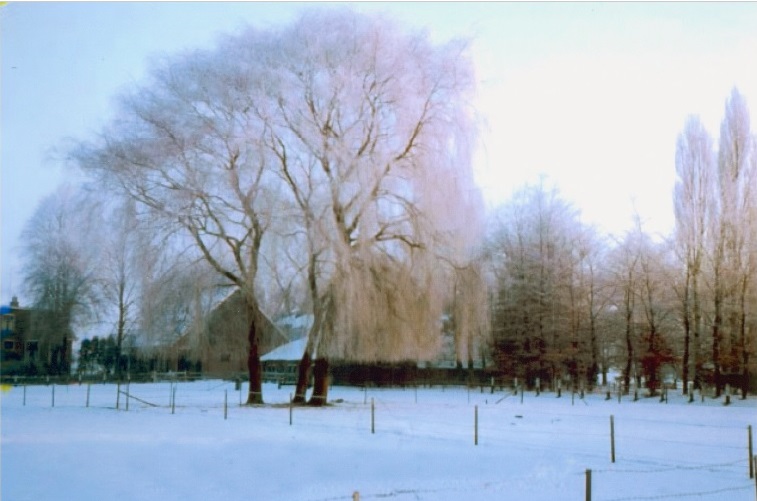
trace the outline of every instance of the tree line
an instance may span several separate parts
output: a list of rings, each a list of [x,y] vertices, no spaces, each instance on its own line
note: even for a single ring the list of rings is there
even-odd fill
[[[676,143],[676,183],[672,194],[675,210],[675,229],[672,235],[657,238],[646,233],[638,216],[629,232],[611,240],[580,221],[580,214],[555,190],[542,183],[524,188],[494,214],[484,253],[493,275],[491,341],[497,367],[532,384],[536,378],[551,383],[561,381],[594,384],[600,379],[605,384],[610,367],[619,370],[624,391],[628,392],[632,381],[644,382],[653,394],[660,387],[663,367],[668,366],[684,384],[683,393],[689,392],[688,381],[697,389],[708,383],[719,396],[727,383],[740,388],[744,398],[748,390],[757,330],[757,289],[753,279],[757,262],[757,150],[746,101],[736,88],[727,99],[717,147],[697,116],[688,117]]]
[[[260,343],[263,316],[302,310],[314,316],[302,357],[295,399],[304,403],[311,372],[315,380],[310,404],[326,403],[330,359],[362,363],[434,360],[440,350],[442,329],[450,332],[459,366],[481,359],[506,376],[592,385],[612,368],[620,368],[626,389],[632,378],[644,378],[651,390],[658,388],[663,367],[672,364],[699,385],[711,371],[720,392],[724,375],[740,371],[746,382],[756,326],[753,274],[756,247],[754,178],[756,158],[745,102],[736,90],[728,100],[719,149],[698,142],[692,117],[677,144],[676,233],[665,241],[649,237],[638,220],[633,230],[614,242],[581,222],[577,210],[544,182],[525,188],[489,215],[473,178],[472,154],[477,142],[474,71],[465,41],[434,44],[425,33],[410,31],[387,18],[338,9],[310,11],[288,27],[267,30],[249,29],[221,39],[215,47],[168,56],[155,63],[146,81],[122,94],[114,118],[94,137],[71,144],[68,160],[90,176],[85,189],[64,188],[41,205],[25,231],[26,286],[36,305],[72,327],[106,321],[119,359],[129,335],[148,345],[171,343],[194,329],[231,290],[241,292],[247,336],[233,343],[247,353],[250,404],[263,403]]]

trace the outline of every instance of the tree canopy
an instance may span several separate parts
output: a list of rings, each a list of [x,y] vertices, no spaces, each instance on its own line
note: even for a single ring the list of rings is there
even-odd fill
[[[433,44],[425,33],[412,32],[383,17],[361,15],[346,9],[310,11],[293,24],[277,30],[263,31],[250,28],[221,40],[215,48],[166,57],[154,66],[147,81],[121,96],[119,113],[94,141],[80,143],[71,156],[104,187],[136,200],[176,243],[191,246],[226,282],[239,288],[247,299],[251,381],[259,371],[257,320],[261,305],[261,265],[275,250],[275,243],[290,238],[308,256],[313,308],[322,309],[328,326],[317,349],[320,356],[359,360],[391,360],[432,357],[448,288],[437,270],[466,262],[474,247],[482,203],[473,179],[471,157],[475,134],[475,118],[469,100],[476,85],[465,43]]]

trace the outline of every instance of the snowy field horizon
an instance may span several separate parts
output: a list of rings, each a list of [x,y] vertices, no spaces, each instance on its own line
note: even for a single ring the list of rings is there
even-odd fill
[[[748,428],[757,425],[757,398],[733,398],[727,407],[722,399],[696,396],[694,403],[671,389],[667,404],[656,398],[606,400],[604,392],[578,396],[527,392],[522,397],[506,392],[455,387],[372,389],[334,386],[330,391],[328,408],[290,407],[291,386],[264,385],[265,406],[239,406],[242,393],[231,382],[218,380],[130,384],[130,399],[121,393],[116,411],[117,388],[115,384],[28,386],[4,386],[1,398],[1,498],[5,501],[76,499],[80,501],[110,499],[177,501],[210,500],[275,500],[316,501],[365,499],[457,501],[462,500],[586,500],[586,470],[591,470],[591,501],[666,500],[742,501],[755,500],[756,481],[749,478]],[[611,461],[611,420],[615,438],[615,463]]]

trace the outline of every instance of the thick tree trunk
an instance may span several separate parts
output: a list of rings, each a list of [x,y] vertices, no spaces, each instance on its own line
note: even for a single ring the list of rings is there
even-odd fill
[[[249,345],[248,359],[249,387],[247,405],[263,404],[262,387],[262,372],[259,349],[259,335],[256,314],[251,315],[248,337]]]
[[[310,377],[312,361],[310,351],[306,348],[300,361],[298,368],[298,375],[296,385],[295,394],[293,399],[293,403],[298,404],[304,404],[306,401],[306,394]]]
[[[309,255],[308,272],[308,283],[311,299],[313,302],[313,324],[309,331],[305,349],[298,368],[298,375],[293,403],[298,404],[304,404],[306,401],[306,394],[311,374],[312,356],[319,343],[325,315],[330,304],[330,301],[320,295],[318,290],[316,265],[317,261],[317,254],[311,250]],[[310,232],[311,224],[311,220],[308,216],[307,221],[308,232]],[[306,207],[306,213],[310,214]]]
[[[314,309],[314,321],[309,333],[304,352],[298,367],[298,374],[294,399],[292,403],[303,404],[306,402],[306,394],[311,374],[312,358],[311,354],[315,353],[315,349],[319,343],[323,322],[324,309],[326,305],[322,303],[317,294],[317,290],[315,287],[315,275],[311,273],[311,290],[313,293],[313,300],[317,305]]]
[[[309,405],[314,406],[323,406],[327,404],[328,390],[328,383],[329,363],[327,358],[315,358],[313,370],[314,382],[313,393],[309,401]]]

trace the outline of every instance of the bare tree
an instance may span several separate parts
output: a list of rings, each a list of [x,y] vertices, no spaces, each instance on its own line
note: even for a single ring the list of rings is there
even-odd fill
[[[644,346],[640,359],[648,390],[653,397],[662,386],[661,370],[665,364],[672,364],[675,360],[671,342],[672,336],[669,330],[670,307],[671,277],[668,271],[665,245],[652,242],[642,231],[640,225],[637,227],[639,248],[638,263],[639,267],[638,296],[644,320],[641,340]]]
[[[501,370],[514,376],[523,377],[531,385],[537,377],[544,381],[560,379],[563,375],[569,377],[578,385],[579,373],[589,375],[591,361],[585,357],[590,340],[586,338],[583,323],[587,316],[582,296],[585,291],[580,283],[579,254],[589,251],[575,245],[581,227],[576,210],[561,198],[556,189],[547,190],[542,181],[540,185],[527,187],[517,193],[514,199],[501,210],[501,219],[489,245],[498,281],[498,299],[495,306],[493,334],[495,350]]]
[[[611,254],[610,263],[616,286],[616,307],[619,314],[622,318],[622,332],[619,345],[623,347],[624,361],[622,373],[623,383],[623,391],[627,394],[630,390],[632,377],[636,379],[637,387],[640,381],[640,372],[637,366],[638,360],[637,347],[638,343],[637,322],[637,293],[640,270],[640,244],[638,240],[638,232],[627,232],[623,240],[616,245]]]
[[[754,243],[746,217],[752,212],[757,199],[757,176],[753,169],[752,157],[755,153],[755,144],[751,134],[749,111],[744,97],[734,88],[726,103],[725,116],[721,125],[718,159],[718,184],[719,196],[718,231],[714,252],[714,280],[715,308],[713,328],[713,356],[715,368],[716,393],[720,393],[723,384],[720,378],[723,363],[729,373],[742,373],[742,393],[745,397],[748,384],[748,365],[747,332],[748,305],[747,300],[751,277],[755,270]],[[723,351],[727,345],[728,352]]]
[[[98,251],[98,263],[95,277],[95,285],[99,299],[100,315],[113,318],[115,325],[115,376],[120,380],[123,376],[124,365],[123,356],[124,341],[129,333],[134,334],[137,321],[136,309],[141,281],[141,253],[145,250],[139,238],[134,202],[130,199],[114,204],[104,200],[96,200],[91,197],[87,213],[104,229],[86,243]]]
[[[471,197],[472,173],[470,166],[471,113],[467,101],[473,83],[470,62],[461,43],[433,46],[425,34],[409,33],[384,18],[363,16],[345,11],[310,12],[284,34],[282,60],[272,61],[276,84],[267,88],[272,99],[254,108],[267,125],[265,142],[278,162],[281,175],[289,189],[306,236],[308,289],[315,319],[301,365],[297,397],[303,399],[302,379],[313,356],[318,376],[327,373],[329,358],[365,361],[429,357],[437,340],[443,287],[431,262],[447,257],[455,246],[464,247],[469,244],[461,230],[460,203]],[[315,403],[326,401],[319,383],[311,400]]]
[[[629,230],[613,250],[610,262],[614,277],[615,309],[621,320],[618,344],[624,357],[623,372],[623,391],[628,392],[633,377],[638,388],[642,383],[642,377],[651,395],[655,395],[662,385],[663,369],[667,367],[674,371],[678,357],[675,346],[680,326],[674,320],[675,302],[674,285],[676,266],[668,241],[656,241],[644,231],[641,219],[637,214],[634,219],[634,228]]]
[[[614,287],[609,274],[604,270],[607,258],[605,242],[593,227],[585,226],[579,228],[573,241],[574,245],[573,253],[575,274],[573,281],[576,285],[570,287],[572,311],[573,324],[583,321],[584,326],[574,325],[573,330],[572,350],[575,357],[585,350],[589,351],[589,355],[577,358],[589,359],[586,371],[586,378],[590,385],[594,385],[601,370],[603,386],[607,384],[608,363],[600,353],[600,348],[604,343],[601,322],[614,293]],[[586,349],[579,345],[583,337],[588,337]],[[587,336],[581,335],[584,331],[589,331]]]
[[[263,237],[275,225],[280,236],[298,224],[307,249],[310,301],[317,312],[313,330],[320,331],[328,317],[329,332],[313,333],[319,345],[310,347],[327,370],[329,357],[365,360],[427,356],[438,335],[442,286],[436,272],[438,261],[469,245],[460,230],[466,226],[455,201],[474,197],[471,166],[472,111],[467,100],[473,87],[472,66],[462,43],[433,46],[426,35],[409,33],[383,18],[363,16],[344,10],[321,12],[312,10],[293,25],[276,32],[247,31],[221,41],[216,50],[194,52],[167,59],[153,69],[149,82],[121,100],[122,108],[117,120],[94,143],[81,145],[72,155],[81,167],[158,214],[169,233],[180,230],[218,274],[243,292],[249,326],[250,403],[261,402],[259,343],[261,296],[256,286],[264,250]],[[400,314],[396,306],[421,308],[403,317],[399,331],[374,322],[379,311]],[[407,288],[395,289],[395,278],[406,280]],[[393,290],[396,298],[386,298],[386,291]]]
[[[684,394],[688,393],[688,381],[693,379],[695,388],[699,388],[701,383],[699,378],[702,362],[700,351],[703,325],[702,311],[701,284],[705,246],[708,237],[708,221],[713,209],[714,197],[715,167],[712,140],[698,117],[688,117],[683,132],[679,135],[676,148],[676,170],[677,178],[674,190],[674,205],[676,222],[675,239],[680,257],[685,266],[684,281],[681,293],[684,334],[684,351],[682,363],[684,387]]]
[[[257,63],[253,60],[230,65],[223,46],[215,50],[199,51],[169,58],[153,68],[148,83],[121,98],[121,109],[117,119],[92,143],[81,143],[71,154],[81,168],[97,177],[103,184],[129,196],[152,211],[165,225],[166,231],[181,233],[222,278],[240,290],[245,302],[244,314],[248,327],[248,368],[250,380],[248,403],[262,403],[262,380],[259,346],[261,332],[260,311],[255,286],[263,237],[276,212],[277,191],[268,167],[269,161],[260,146],[261,128],[250,112],[250,104],[257,96],[255,85]]]
[[[80,210],[83,200],[80,192],[68,186],[63,186],[40,203],[32,217],[26,224],[23,234],[24,244],[24,287],[34,306],[33,329],[40,343],[39,350],[50,354],[49,359],[44,361],[49,372],[67,375],[70,371],[71,345],[75,337],[75,327],[90,319],[95,312],[95,258],[82,243],[88,240],[90,229],[85,212]]]

